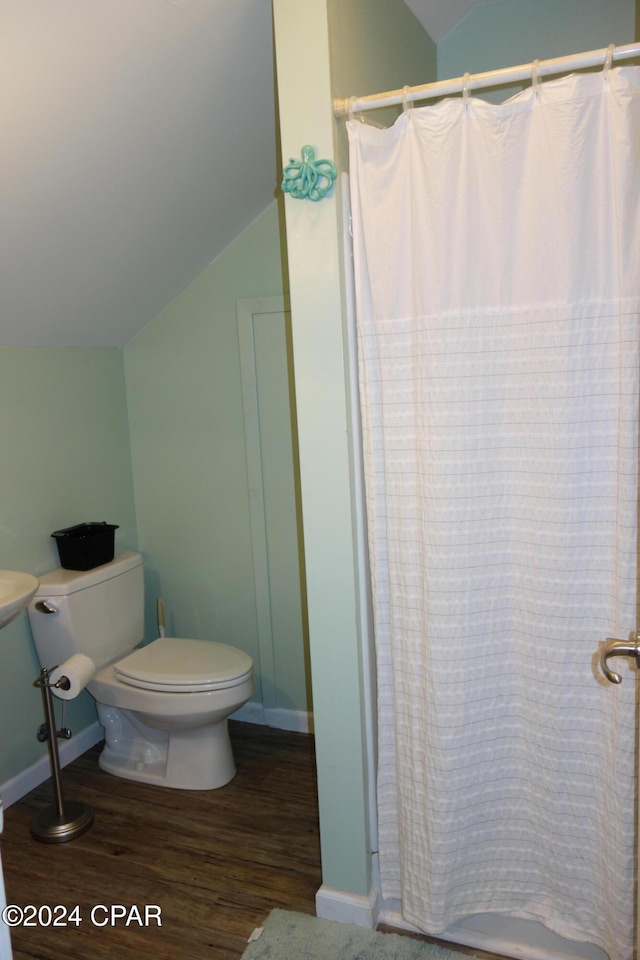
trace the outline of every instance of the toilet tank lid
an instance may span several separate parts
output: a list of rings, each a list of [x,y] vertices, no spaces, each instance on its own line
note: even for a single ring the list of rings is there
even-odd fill
[[[44,597],[66,596],[116,577],[142,564],[143,560],[141,554],[131,551],[125,551],[117,555],[112,561],[86,571],[76,571],[59,567],[39,577],[40,585],[35,596]]]

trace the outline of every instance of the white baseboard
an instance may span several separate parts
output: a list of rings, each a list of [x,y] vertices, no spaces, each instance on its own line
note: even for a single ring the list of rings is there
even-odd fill
[[[333,889],[324,885],[319,888],[316,894],[316,913],[319,918],[345,923],[352,923],[362,927],[374,929],[378,921],[378,894],[373,886],[367,897]]]
[[[295,732],[308,733],[313,733],[313,714],[308,712],[278,708],[265,707],[259,703],[250,701],[233,714],[229,719],[264,725],[278,729]]]
[[[9,780],[0,785],[0,795],[4,809],[8,808],[46,780],[51,776],[48,752],[33,764]],[[104,738],[104,731],[101,725],[97,721],[72,736],[71,740],[58,740],[58,749],[61,768],[65,766],[74,760]]]

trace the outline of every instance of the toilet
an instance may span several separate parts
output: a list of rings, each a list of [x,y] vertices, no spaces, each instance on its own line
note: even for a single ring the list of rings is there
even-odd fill
[[[235,766],[227,728],[227,718],[248,701],[254,692],[253,659],[237,648],[211,641],[162,636],[142,647],[144,620],[144,580],[142,555],[123,551],[110,562],[84,572],[59,568],[40,577],[40,585],[28,607],[28,616],[41,666],[51,669],[80,652],[92,659],[97,671],[85,687],[96,700],[99,721],[105,729],[105,745],[98,762],[103,770],[124,778],[177,789],[206,790],[221,787],[235,776]]]

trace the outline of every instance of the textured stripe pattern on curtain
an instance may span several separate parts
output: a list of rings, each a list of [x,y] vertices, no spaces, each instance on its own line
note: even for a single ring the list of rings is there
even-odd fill
[[[607,637],[626,638],[636,626],[638,401],[638,313],[640,286],[640,79],[637,67],[550,81],[497,107],[471,97],[407,112],[387,131],[350,121],[351,180],[364,456],[379,686],[379,847],[383,897],[401,901],[404,918],[435,935],[470,914],[494,913],[541,921],[561,936],[596,943],[617,960],[632,958],[635,741],[635,673],[618,660],[624,683],[615,688],[601,677],[597,665],[598,644]]]

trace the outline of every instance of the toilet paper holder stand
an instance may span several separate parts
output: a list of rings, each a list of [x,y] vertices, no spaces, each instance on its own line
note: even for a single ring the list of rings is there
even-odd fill
[[[32,684],[41,690],[45,722],[39,730],[47,732],[47,741],[54,793],[54,803],[41,811],[31,822],[30,830],[33,837],[41,842],[56,843],[68,841],[84,833],[93,824],[94,812],[90,806],[80,801],[65,801],[62,786],[54,709],[53,705],[52,688],[69,689],[70,681],[65,675],[61,676],[53,684],[49,680],[55,667],[51,669],[43,667],[40,675]]]

